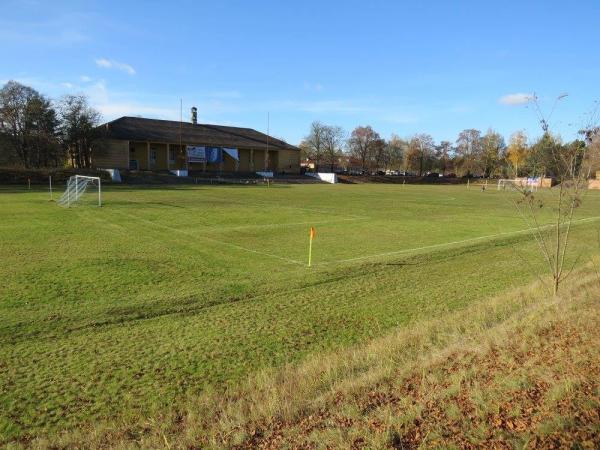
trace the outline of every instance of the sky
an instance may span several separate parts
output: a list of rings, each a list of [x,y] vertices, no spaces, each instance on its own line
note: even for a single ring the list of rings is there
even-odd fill
[[[298,145],[314,120],[343,127],[348,134],[357,125],[371,125],[383,138],[429,133],[437,140],[455,141],[461,129],[497,130],[507,138],[515,131],[524,129],[532,138],[541,134],[537,113],[528,99],[535,94],[542,114],[550,119],[552,129],[566,139],[575,139],[577,130],[588,124],[600,95],[600,33],[596,30],[600,17],[600,1],[391,1],[367,0],[229,1],[72,1],[0,0],[0,84],[12,79],[28,85],[55,99],[66,94],[86,94],[106,121],[126,115],[179,120],[181,100],[184,120],[189,120],[191,106],[197,106],[199,122],[251,127]],[[569,94],[555,104],[555,99],[565,92]]]

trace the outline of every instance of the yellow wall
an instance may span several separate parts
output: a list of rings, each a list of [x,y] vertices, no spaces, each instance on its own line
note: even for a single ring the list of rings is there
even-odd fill
[[[159,144],[151,143],[150,146],[151,155],[150,164],[150,170],[165,170],[169,168],[167,158],[168,158],[167,149],[167,144]],[[153,161],[152,157],[154,151],[156,155],[156,159],[157,160]]]
[[[106,168],[116,168],[125,169],[129,168],[129,161],[134,159],[138,161],[138,169],[144,170],[186,169],[185,155],[181,152],[178,144],[171,144],[170,148],[175,151],[175,162],[168,163],[169,156],[167,143],[150,143],[150,150],[156,152],[156,162],[149,164],[148,146],[146,142],[133,142],[117,140],[106,140],[94,150],[93,163],[95,167]],[[269,156],[268,169],[281,172],[296,173],[300,172],[300,155],[298,151],[292,150],[269,150]],[[265,170],[265,150],[253,150],[253,166],[251,162],[251,149],[239,149],[239,172],[253,172]],[[236,172],[236,160],[224,154],[224,162],[221,168],[219,164],[207,165],[206,170],[210,172],[217,172],[221,170],[225,172]],[[193,170],[203,170],[203,164],[194,164],[189,168]]]
[[[264,151],[260,150],[254,150],[254,171],[263,171],[265,167],[264,166]]]
[[[130,144],[129,160],[138,160],[138,170],[148,170],[148,158],[147,143],[143,142],[134,142]]]
[[[239,150],[239,159],[240,157],[239,170],[241,172],[249,172],[251,171],[250,162],[250,154],[251,154],[250,150],[242,149],[244,150]]]
[[[223,152],[223,161],[224,159],[223,166],[223,171],[228,172],[234,172],[236,171],[236,167],[237,165],[235,159],[228,155]],[[238,152],[238,158],[239,156],[239,150]]]
[[[282,150],[278,152],[278,160],[277,171],[284,171],[287,173],[299,173],[300,169],[300,152],[296,150]]]

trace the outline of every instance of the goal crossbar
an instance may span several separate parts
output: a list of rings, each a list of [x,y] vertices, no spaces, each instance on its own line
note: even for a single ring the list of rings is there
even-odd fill
[[[70,177],[67,182],[67,188],[57,203],[62,206],[70,207],[74,203],[78,201],[85,192],[89,184],[97,184],[98,188],[98,206],[102,206],[101,185],[101,178],[99,177],[79,175],[75,175]]]

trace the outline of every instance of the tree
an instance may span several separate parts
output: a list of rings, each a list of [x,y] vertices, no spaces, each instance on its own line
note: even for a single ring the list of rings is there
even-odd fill
[[[541,137],[532,145],[528,154],[527,162],[531,169],[533,175],[538,175],[554,177],[560,176],[561,167],[558,164],[557,154],[558,156],[562,147],[562,142],[558,136],[554,136],[550,131],[545,131]]]
[[[67,95],[62,98],[59,104],[59,113],[61,122],[60,129],[61,139],[65,150],[69,156],[73,167],[86,168],[91,167],[92,161],[92,149],[94,144],[98,137],[96,129],[100,121],[101,117],[100,113],[89,105],[86,97],[81,95]]]
[[[598,179],[597,173],[600,169],[600,127],[596,126],[591,126],[588,128],[580,131],[579,134],[583,137],[587,150],[587,156],[589,169],[590,173],[587,176],[596,176]]]
[[[324,126],[322,136],[324,157],[329,163],[331,172],[335,171],[335,165],[338,158],[342,152],[342,147],[344,139],[344,132],[342,128],[338,126]]]
[[[515,178],[519,176],[519,167],[523,165],[527,158],[528,149],[527,140],[527,134],[523,131],[517,131],[511,135],[509,145],[507,151],[506,157],[511,163],[515,170]]]
[[[418,175],[422,176],[425,170],[431,168],[431,162],[435,146],[433,138],[427,134],[416,134],[409,141],[405,159],[407,168],[418,171]]]
[[[300,145],[300,147],[306,158],[315,161],[315,170],[318,172],[323,153],[325,150],[325,138],[326,126],[319,121],[315,121],[311,124],[309,133],[303,140]]]
[[[450,166],[451,154],[453,150],[451,142],[447,141],[441,141],[439,145],[436,148],[436,155],[438,162],[439,168],[442,174],[445,175],[447,170]]]
[[[483,169],[484,177],[490,177],[495,173],[501,162],[505,159],[506,145],[503,136],[491,129],[490,128],[481,139],[481,151],[480,164]]]
[[[481,131],[474,129],[466,129],[459,133],[456,143],[457,145],[456,152],[460,159],[461,166],[464,174],[469,175],[473,174],[475,170],[479,170],[479,165],[481,154]]]
[[[404,153],[408,143],[396,135],[392,134],[386,145],[387,165],[395,169],[400,169],[404,164]]]
[[[376,169],[387,169],[389,162],[389,156],[387,152],[388,148],[385,139],[380,138],[374,140],[372,147],[372,154],[371,158],[373,167]]]
[[[551,291],[556,295],[562,282],[571,274],[578,260],[578,256],[569,261],[570,237],[575,211],[580,207],[587,184],[587,180],[594,160],[591,156],[591,148],[590,141],[575,141],[568,145],[563,145],[549,130],[549,122],[542,114],[536,98],[536,109],[540,117],[543,133],[542,137],[532,146],[531,155],[534,165],[535,173],[543,174],[549,172],[554,176],[557,184],[547,195],[539,196],[525,186],[519,187],[520,197],[516,204],[519,211],[532,232],[552,279]],[[549,209],[553,217],[550,224],[543,224],[540,214]],[[593,133],[591,126],[583,133],[586,137]],[[567,95],[562,94],[557,101]]]
[[[348,140],[348,147],[351,155],[361,161],[361,167],[363,172],[370,168],[370,164],[376,141],[380,139],[379,134],[372,129],[371,126],[358,126],[353,130],[349,139]]]
[[[32,88],[10,80],[0,91],[0,132],[3,136],[2,141],[6,147],[4,151],[14,156],[24,167],[33,167],[48,166],[51,161],[55,165],[59,164],[61,157],[56,135],[57,123],[56,113],[50,101]]]

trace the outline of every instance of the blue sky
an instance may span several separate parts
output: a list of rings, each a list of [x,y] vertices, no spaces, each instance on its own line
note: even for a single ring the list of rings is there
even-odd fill
[[[507,137],[517,129],[526,129],[532,137],[540,134],[534,110],[520,103],[524,94],[538,93],[542,109],[548,114],[556,97],[565,91],[570,94],[558,104],[550,122],[565,139],[573,138],[577,129],[588,122],[588,115],[600,97],[600,33],[596,30],[600,15],[600,1],[515,1],[491,2],[413,1],[240,1],[146,2],[114,1],[62,2],[3,0],[0,28],[1,55],[0,80],[17,79],[55,98],[66,93],[85,93],[108,121],[126,114],[178,120],[181,97],[185,121],[192,105],[198,106],[200,122],[239,125],[266,131],[269,112],[271,133],[296,145],[314,119],[341,126],[349,132],[357,125],[370,125],[387,139],[392,132],[404,137],[421,132],[429,133],[437,140],[455,140],[458,132],[465,128],[496,129]]]

